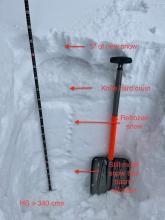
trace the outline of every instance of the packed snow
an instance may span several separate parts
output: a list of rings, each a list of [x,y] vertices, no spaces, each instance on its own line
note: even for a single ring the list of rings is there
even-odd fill
[[[101,1],[95,0],[78,2],[73,0],[68,2],[62,1],[30,1],[31,16],[43,110],[52,183],[54,191],[48,192],[45,166],[43,153],[34,83],[23,1],[0,0],[1,4],[0,11],[0,49],[1,53],[0,60],[0,107],[0,141],[1,145],[0,156],[0,220],[110,220],[132,219],[139,220],[165,220],[165,192],[164,187],[165,177],[164,173],[165,167],[165,84],[165,45],[164,41],[165,29],[164,19],[165,5],[164,1],[144,0],[121,0]],[[138,162],[138,177],[131,177],[133,181],[130,187],[135,188],[137,192],[123,193],[108,192],[104,194],[91,196],[89,191],[90,181],[90,173],[77,174],[73,171],[77,169],[87,170],[91,169],[91,162],[93,157],[107,154],[109,131],[109,126],[88,124],[76,125],[74,120],[110,121],[113,98],[113,91],[104,91],[100,88],[105,85],[109,86],[114,84],[116,73],[116,65],[109,63],[110,56],[126,55],[132,57],[134,63],[124,66],[123,85],[151,86],[149,92],[136,92],[122,91],[120,100],[119,115],[144,115],[149,117],[149,121],[139,122],[145,126],[141,129],[126,129],[127,121],[122,120],[118,128],[115,154],[129,158],[133,162]],[[91,48],[92,44],[135,44],[139,46],[135,49],[111,49]],[[60,206],[47,205],[49,206],[21,205],[22,200],[33,202],[42,200],[53,201],[61,201],[65,204]],[[92,90],[86,91],[80,90],[72,91],[68,88],[73,85],[80,86],[93,86]],[[67,49],[63,46],[68,43],[86,45],[86,49]]]

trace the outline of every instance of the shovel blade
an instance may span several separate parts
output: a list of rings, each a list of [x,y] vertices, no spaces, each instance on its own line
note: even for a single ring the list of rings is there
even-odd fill
[[[96,194],[100,194],[105,193],[110,190],[113,190],[121,192],[124,191],[125,188],[129,186],[129,170],[130,172],[129,165],[129,160],[124,158],[114,158],[114,160],[113,161],[109,161],[107,157],[96,157],[92,159],[92,164],[91,171],[92,169],[91,178],[90,192],[92,195]]]
[[[108,159],[105,157],[94,157],[92,161],[92,165],[91,170],[95,172],[92,172],[91,175],[91,180],[90,191],[92,195],[95,194],[101,194],[107,192],[107,175]]]

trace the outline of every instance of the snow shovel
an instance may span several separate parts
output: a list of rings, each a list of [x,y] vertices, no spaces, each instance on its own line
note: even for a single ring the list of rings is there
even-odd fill
[[[124,57],[122,56],[120,57],[114,57],[110,58],[110,62],[118,64],[114,96],[113,105],[113,109],[111,123],[110,137],[109,148],[108,156],[106,157],[94,157],[92,161],[92,165],[91,170],[96,172],[91,172],[91,180],[90,191],[92,195],[95,194],[101,194],[113,189],[114,190],[120,191],[122,192],[125,188],[129,186],[129,165],[130,163],[128,159],[124,158],[114,157],[115,142],[116,136],[117,127],[118,119],[118,112],[120,95],[120,91],[122,79],[123,65],[124,64],[132,63],[132,59],[128,57]]]

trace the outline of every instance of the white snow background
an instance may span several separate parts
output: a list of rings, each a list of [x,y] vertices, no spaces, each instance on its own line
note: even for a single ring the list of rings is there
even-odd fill
[[[164,21],[165,3],[160,0],[117,0],[63,1],[52,0],[46,1],[30,0],[31,15],[37,63],[43,107],[51,172],[54,191],[50,193],[47,192],[47,183],[36,101],[32,68],[26,25],[23,0],[12,1],[6,0],[0,0],[0,132],[0,220],[112,220],[132,219],[137,220],[165,220],[165,192],[164,188],[165,178],[165,66],[165,25]],[[134,115],[149,115],[150,119],[142,130],[126,130],[124,121],[119,127],[116,146],[116,154],[128,157],[132,161],[139,162],[139,174],[132,187],[137,188],[137,193],[117,193],[109,192],[103,195],[97,195],[91,196],[89,192],[90,174],[82,174],[78,175],[74,174],[74,169],[90,169],[92,157],[99,155],[106,155],[107,151],[109,130],[107,125],[74,125],[75,119],[86,120],[108,121],[110,117],[112,108],[113,92],[104,92],[100,89],[102,85],[110,85],[114,83],[116,66],[109,63],[109,57],[124,53],[133,58],[133,64],[124,67],[123,85],[142,85],[147,84],[151,86],[151,93],[136,93],[122,92],[120,104],[119,114]],[[64,44],[70,42],[74,44],[83,44],[87,45],[93,42],[102,43],[131,43],[140,45],[137,50],[122,50],[76,49],[65,49]],[[32,201],[44,200],[55,201],[64,201],[65,205],[61,207],[21,207],[20,202],[23,198]],[[90,91],[69,91],[69,85],[87,85],[95,87]]]

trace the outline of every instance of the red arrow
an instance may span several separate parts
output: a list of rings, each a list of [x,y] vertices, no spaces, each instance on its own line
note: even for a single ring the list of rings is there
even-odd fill
[[[81,45],[74,45],[66,44],[63,46],[67,49],[72,48],[85,48],[85,46]]]
[[[71,86],[68,88],[73,91],[76,90],[89,90],[93,88],[89,86],[78,87],[72,86]]]
[[[116,124],[112,122],[106,122],[92,121],[84,121],[76,120],[74,123],[78,125],[81,124]],[[120,122],[117,122],[117,124],[120,124]]]
[[[73,171],[77,174],[84,173],[92,173],[99,172],[99,170],[81,170],[77,169]]]

